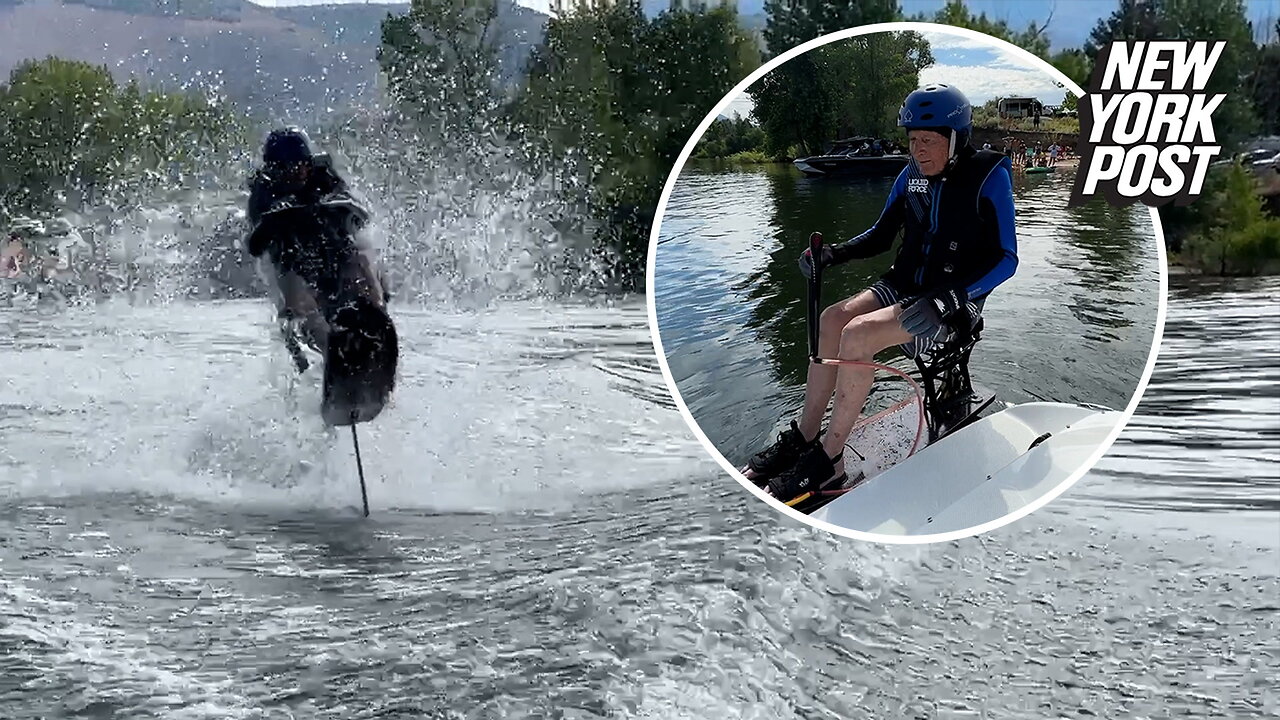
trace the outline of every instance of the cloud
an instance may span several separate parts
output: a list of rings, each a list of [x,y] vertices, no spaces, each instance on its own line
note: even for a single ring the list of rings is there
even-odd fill
[[[1036,97],[1047,103],[1059,103],[1067,90],[1058,87],[1052,76],[1037,62],[1029,59],[999,41],[949,35],[942,33],[924,33],[934,50],[935,64],[920,73],[920,83],[943,82],[961,87],[976,106],[998,97],[1019,96]]]
[[[1048,74],[1039,64],[1011,52],[995,51],[988,67],[1008,68],[1041,73],[1047,77]]]
[[[956,36],[939,33],[923,33],[930,43],[936,59],[941,64],[964,64],[985,67],[1000,67],[1036,71],[1040,70],[1039,66],[1003,42],[994,39],[988,40]]]
[[[1058,87],[1052,77],[1042,70],[1021,66],[1009,66],[1003,65],[987,66],[936,64],[920,72],[920,84],[931,82],[952,84],[960,88],[974,105],[980,105],[992,99],[1013,96],[1027,96],[1036,97],[1047,103],[1061,102],[1066,90]]]
[[[751,97],[745,92],[735,97],[722,111],[722,114],[732,117],[736,114],[748,118],[753,108],[753,103]]]
[[[946,33],[922,32],[922,34],[934,50],[965,50],[978,49],[990,51],[997,51],[997,41],[976,38],[968,36],[954,35]]]
[[[551,6],[551,0],[515,0],[515,4],[528,8],[546,15],[550,16],[555,14]]]

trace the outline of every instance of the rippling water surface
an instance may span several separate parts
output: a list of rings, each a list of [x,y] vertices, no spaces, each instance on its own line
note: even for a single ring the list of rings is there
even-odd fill
[[[362,520],[348,436],[329,437],[309,419],[307,384],[290,392],[283,352],[269,342],[265,308],[253,303],[71,311],[41,316],[1,310],[0,461],[0,718],[783,718],[1274,717],[1280,707],[1273,679],[1280,673],[1280,518],[1275,450],[1277,363],[1273,282],[1174,288],[1166,347],[1138,416],[1097,471],[1036,515],[984,537],[925,547],[872,545],[829,536],[775,515],[717,471],[666,398],[648,340],[643,306],[508,306],[481,313],[399,310],[407,350],[397,405],[360,434],[374,514]]]

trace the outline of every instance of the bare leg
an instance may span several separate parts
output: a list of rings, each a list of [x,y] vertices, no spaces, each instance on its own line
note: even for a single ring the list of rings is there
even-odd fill
[[[304,280],[296,274],[290,272],[280,276],[279,280],[283,303],[290,316],[299,320],[310,338],[316,345],[321,354],[325,354],[328,337],[328,325],[313,293]]]
[[[843,332],[848,324],[857,318],[880,309],[881,303],[869,289],[853,297],[830,306],[823,312],[820,320],[819,355],[825,358],[836,358],[840,352]],[[799,425],[800,429],[806,440],[811,440],[817,436],[837,382],[838,366],[810,363],[808,371],[804,407]]]
[[[377,307],[385,309],[385,289],[382,284],[382,277],[375,267],[374,262],[367,251],[361,250],[354,258],[352,263],[342,269],[343,282],[345,286],[351,287],[356,295],[367,299]]]
[[[840,338],[839,358],[869,362],[883,349],[912,341],[912,336],[902,328],[900,321],[901,305],[894,305],[855,318],[844,328]],[[861,414],[874,378],[874,368],[859,366],[839,366],[836,382],[836,397],[831,422],[823,442],[824,451],[833,458],[841,453],[855,423]],[[838,476],[844,472],[843,461],[837,463],[834,474]]]

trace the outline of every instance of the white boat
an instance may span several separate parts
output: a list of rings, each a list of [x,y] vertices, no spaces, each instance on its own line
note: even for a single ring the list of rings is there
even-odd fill
[[[1040,499],[1078,472],[1107,440],[1123,418],[1122,412],[1093,406],[1045,402],[1034,402],[1012,406],[968,424],[865,480],[810,514],[813,518],[847,530],[880,535],[920,536],[964,531],[1007,516]]]

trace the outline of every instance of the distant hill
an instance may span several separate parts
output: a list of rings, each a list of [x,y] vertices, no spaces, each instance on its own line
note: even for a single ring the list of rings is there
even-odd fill
[[[399,4],[357,4],[283,7],[268,9],[274,15],[302,27],[312,28],[321,32],[335,45],[349,46],[354,45],[375,50],[381,41],[381,23],[387,15],[402,15],[410,9],[409,3]],[[505,79],[512,79],[522,71],[531,52],[543,37],[548,16],[509,1],[500,11],[497,20],[497,28],[500,39],[500,57]]]
[[[21,61],[53,55],[107,66],[119,83],[135,75],[144,84],[169,88],[218,87],[241,108],[263,119],[307,121],[332,110],[372,101],[377,95],[379,76],[376,60],[381,22],[389,13],[402,14],[409,6],[362,4],[268,8],[237,0],[0,0],[0,71],[5,78]],[[513,75],[542,36],[546,16],[510,3],[498,17],[504,67]]]
[[[115,10],[132,14],[177,17],[183,17],[193,19],[215,19],[231,21],[239,18],[244,3],[239,0],[65,0],[70,4],[79,4],[96,8]]]

